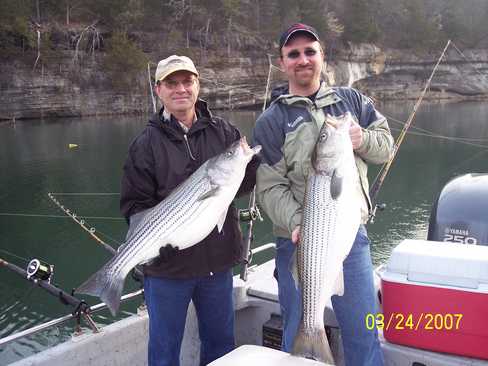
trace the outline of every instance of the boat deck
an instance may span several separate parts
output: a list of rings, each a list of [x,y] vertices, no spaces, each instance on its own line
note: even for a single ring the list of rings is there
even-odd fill
[[[100,333],[87,332],[83,335],[74,337],[66,342],[14,363],[13,366],[56,366],[67,365],[74,366],[97,365],[142,366],[147,365],[147,348],[148,320],[147,311],[143,311],[104,327]],[[250,268],[247,282],[240,280],[238,276],[234,276],[234,291],[236,322],[236,342],[238,346],[263,345],[263,325],[273,316],[280,313],[276,281],[273,276],[274,261]],[[414,364],[433,366],[488,366],[488,361],[437,353],[393,344],[386,342],[380,332],[380,338],[387,366],[410,366]],[[194,307],[190,303],[181,354],[181,366],[198,366],[200,344],[196,316]],[[339,330],[332,310],[329,305],[324,312],[325,323],[331,330],[331,346],[338,366],[344,365]],[[259,347],[258,352],[264,352],[279,361],[280,366],[291,365],[295,366],[316,364],[316,362],[296,358],[280,352],[261,350]],[[236,359],[224,356],[215,366],[237,366]],[[245,353],[239,347],[232,356],[246,357]],[[287,355],[286,362],[281,358]]]

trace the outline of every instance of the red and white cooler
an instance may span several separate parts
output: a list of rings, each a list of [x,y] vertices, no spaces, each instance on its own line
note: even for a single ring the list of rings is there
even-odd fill
[[[376,326],[382,328],[386,340],[393,343],[430,350],[484,359],[488,359],[488,246],[417,240],[405,240],[394,249],[385,269],[381,275],[382,299],[384,318],[376,316]]]

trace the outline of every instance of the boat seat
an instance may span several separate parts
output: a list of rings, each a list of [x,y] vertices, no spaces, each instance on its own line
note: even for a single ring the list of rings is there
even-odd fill
[[[252,268],[251,269],[248,275],[249,277],[248,282],[251,284],[248,289],[247,292],[248,295],[275,302],[278,302],[278,288],[276,279],[273,277],[273,273],[275,266],[274,259]]]
[[[244,366],[255,365],[278,366],[320,366],[329,365],[324,363],[299,357],[293,356],[287,353],[277,350],[261,346],[251,345],[242,345],[231,352],[209,364],[209,366]]]

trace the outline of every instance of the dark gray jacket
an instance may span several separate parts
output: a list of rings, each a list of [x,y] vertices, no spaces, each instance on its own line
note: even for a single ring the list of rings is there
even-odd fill
[[[129,220],[134,214],[154,206],[168,196],[171,191],[193,173],[208,159],[219,154],[240,137],[239,131],[229,123],[220,118],[212,116],[205,102],[199,100],[196,105],[197,109],[197,120],[186,134],[174,117],[169,121],[163,119],[163,110],[153,116],[146,127],[135,139],[130,146],[122,177],[120,206],[122,214]],[[242,249],[242,236],[238,222],[237,210],[232,203],[228,211],[226,220],[220,235],[215,228],[202,242],[179,252],[167,261],[156,260],[153,264],[144,266],[144,274],[152,276],[170,278],[191,278],[229,269],[240,261]],[[255,176],[259,161],[256,157],[248,164],[246,175],[237,195],[250,192],[255,183]]]

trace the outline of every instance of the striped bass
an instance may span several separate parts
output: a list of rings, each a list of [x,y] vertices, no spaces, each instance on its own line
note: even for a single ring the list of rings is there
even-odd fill
[[[229,206],[234,198],[244,177],[246,168],[252,157],[260,151],[261,147],[257,146],[251,149],[246,142],[246,138],[242,137],[222,153],[208,160],[186,180],[172,191],[169,196],[154,207],[148,210],[139,218],[135,228],[130,229],[125,243],[114,257],[84,283],[76,289],[76,292],[100,297],[107,305],[114,316],[118,310],[126,276],[136,265],[148,262],[159,255],[159,249],[169,244],[181,250],[196,244],[205,238],[216,226],[220,232],[224,223]]]
[[[312,166],[307,179],[303,210],[303,215],[299,242],[296,253],[296,269],[294,276],[302,295],[302,319],[293,346],[292,354],[313,358],[320,361],[333,364],[334,361],[324,328],[324,311],[326,304],[332,295],[342,296],[344,292],[343,263],[351,249],[360,224],[360,196],[358,191],[359,177],[355,163],[352,145],[349,133],[351,115],[348,113],[341,117],[328,116],[320,131],[311,159]]]

